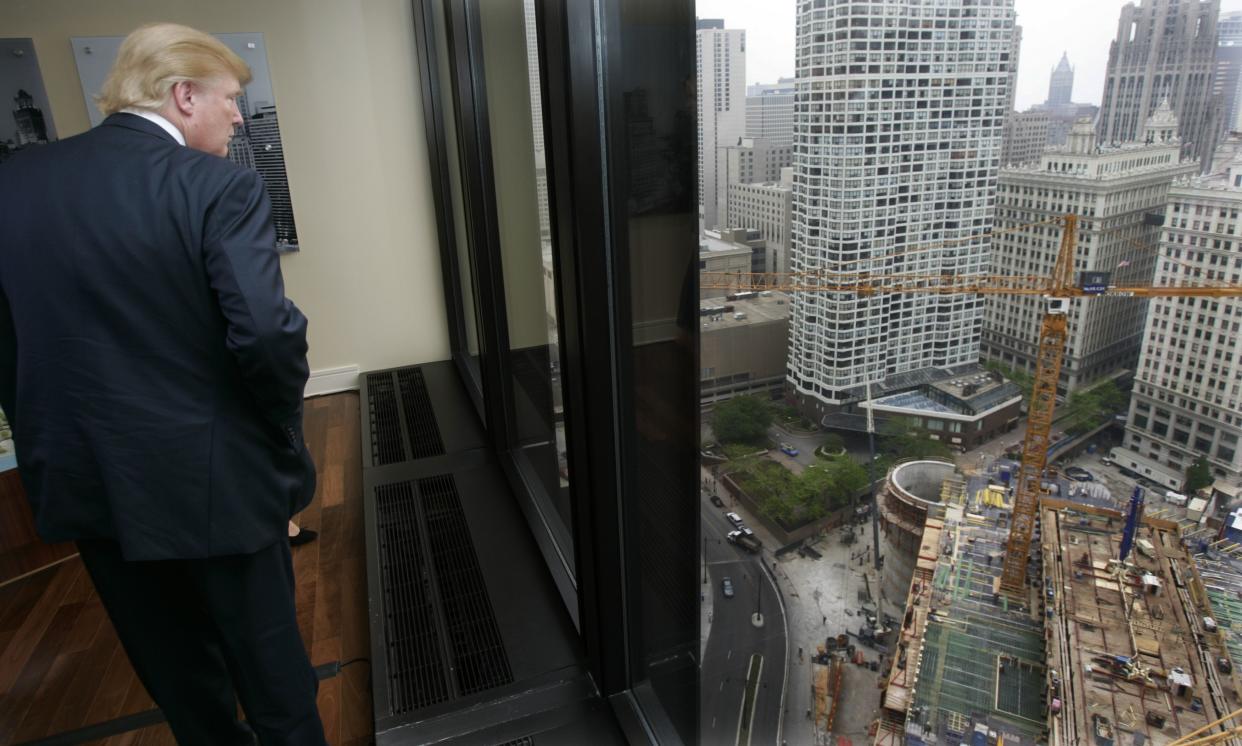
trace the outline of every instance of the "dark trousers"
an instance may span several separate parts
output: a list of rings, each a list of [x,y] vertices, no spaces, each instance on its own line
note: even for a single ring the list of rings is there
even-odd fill
[[[83,560],[138,677],[165,716],[180,745],[228,746],[253,743],[255,734],[261,744],[326,744],[316,704],[318,684],[297,626],[292,563],[288,542],[279,541],[260,552],[195,560],[125,561],[115,541],[83,540],[77,543]],[[237,719],[238,698],[245,713],[247,725]]]

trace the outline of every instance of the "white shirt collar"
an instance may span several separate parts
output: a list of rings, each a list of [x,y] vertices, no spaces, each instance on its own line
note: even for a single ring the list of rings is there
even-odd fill
[[[177,141],[180,145],[185,146],[186,142],[184,136],[179,129],[163,116],[157,113],[148,110],[131,107],[127,107],[120,110],[123,113],[128,113],[141,117],[158,125]]]

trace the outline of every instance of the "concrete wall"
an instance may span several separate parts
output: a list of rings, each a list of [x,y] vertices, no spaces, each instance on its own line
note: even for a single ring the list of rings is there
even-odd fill
[[[944,509],[939,499],[943,482],[953,476],[956,470],[952,464],[938,461],[913,461],[897,465],[889,474],[887,480],[877,498],[882,536],[881,547],[884,559],[881,581],[881,598],[887,603],[886,610],[895,615],[902,614],[920,548],[924,524],[929,513],[938,513]]]
[[[265,37],[301,251],[282,259],[288,294],[308,316],[312,385],[342,367],[334,381],[346,380],[353,365],[363,370],[448,358],[449,348],[410,3],[405,0],[216,0],[207,3],[188,0],[10,0],[3,5],[3,36],[33,38],[58,135],[63,138],[86,130],[89,122],[70,45],[73,36],[119,36],[148,21],[174,21],[212,32],[262,32]]]

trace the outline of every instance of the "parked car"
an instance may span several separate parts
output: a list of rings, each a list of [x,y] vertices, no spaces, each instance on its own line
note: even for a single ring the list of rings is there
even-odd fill
[[[710,502],[717,507],[724,507],[724,502],[720,497],[716,495],[712,495],[710,498]]]
[[[729,522],[735,526],[740,528],[744,522],[742,518],[737,513],[733,512],[726,512],[725,516]]]
[[[781,443],[780,448],[781,452],[788,456],[795,457],[799,455],[799,450],[791,445],[786,443]]]
[[[1064,469],[1065,475],[1071,479],[1082,482],[1093,481],[1094,478],[1092,474],[1084,468],[1076,466],[1070,466]]]
[[[726,576],[722,578],[721,585],[722,594],[726,598],[734,598],[734,588],[730,577]]]

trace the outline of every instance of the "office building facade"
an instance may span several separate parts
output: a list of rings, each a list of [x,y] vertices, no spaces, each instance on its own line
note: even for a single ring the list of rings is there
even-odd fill
[[[791,226],[792,194],[792,168],[785,168],[779,182],[733,183],[729,185],[727,208],[732,224],[738,228],[757,231],[766,243],[766,264],[763,271],[786,273],[790,270],[788,251]]]
[[[1206,457],[1215,477],[1236,481],[1242,477],[1242,389],[1242,362],[1236,346],[1242,315],[1242,299],[1197,297],[1159,297],[1151,299],[1127,421],[1124,447],[1113,450],[1118,465],[1177,490],[1183,485],[1188,467],[1200,456]],[[1218,173],[1182,181],[1170,188],[1155,277],[1156,285],[1238,285],[1242,280],[1242,217],[1242,157],[1236,156]]]
[[[796,61],[798,76],[790,263],[792,272],[940,273],[980,274],[987,270],[988,242],[982,235],[991,230],[1003,123],[1010,85],[1013,3],[1004,1],[985,6],[954,0],[934,6],[910,3],[863,6],[798,4]],[[982,303],[977,296],[903,294],[862,297],[851,293],[798,293],[792,301],[788,388],[809,420],[857,400],[851,390],[868,382],[921,369],[971,363],[978,359]],[[849,28],[869,41],[867,51],[858,50]]]
[[[1002,153],[1000,162],[1002,166],[1026,163],[1037,160],[1048,145],[1050,122],[1049,116],[1043,110],[1033,109],[1026,112],[1010,112],[1004,123]]]
[[[1082,118],[1071,133],[1067,146],[1046,151],[1037,163],[1001,169],[996,225],[999,233],[993,240],[992,273],[1000,275],[1052,276],[1063,233],[1060,225],[1047,222],[1068,212],[1079,216],[1074,272],[1108,272],[1111,284],[1145,285],[1151,282],[1158,236],[1158,214],[1163,210],[1170,183],[1198,171],[1196,161],[1181,158],[1175,119],[1167,108],[1152,116],[1144,133],[1154,141],[1098,149],[1091,120]],[[1138,298],[1082,298],[1071,303],[1060,387],[1069,393],[1124,369],[1133,369],[1140,349],[1146,301]],[[983,356],[1027,373],[1035,371],[1044,299],[1037,296],[990,295],[985,302]]]
[[[755,140],[743,138],[734,145],[717,148],[717,224],[722,229],[738,227],[737,218],[730,211],[729,194],[734,185],[761,183],[771,184],[779,182],[783,170],[792,165],[792,147],[764,140]]]

